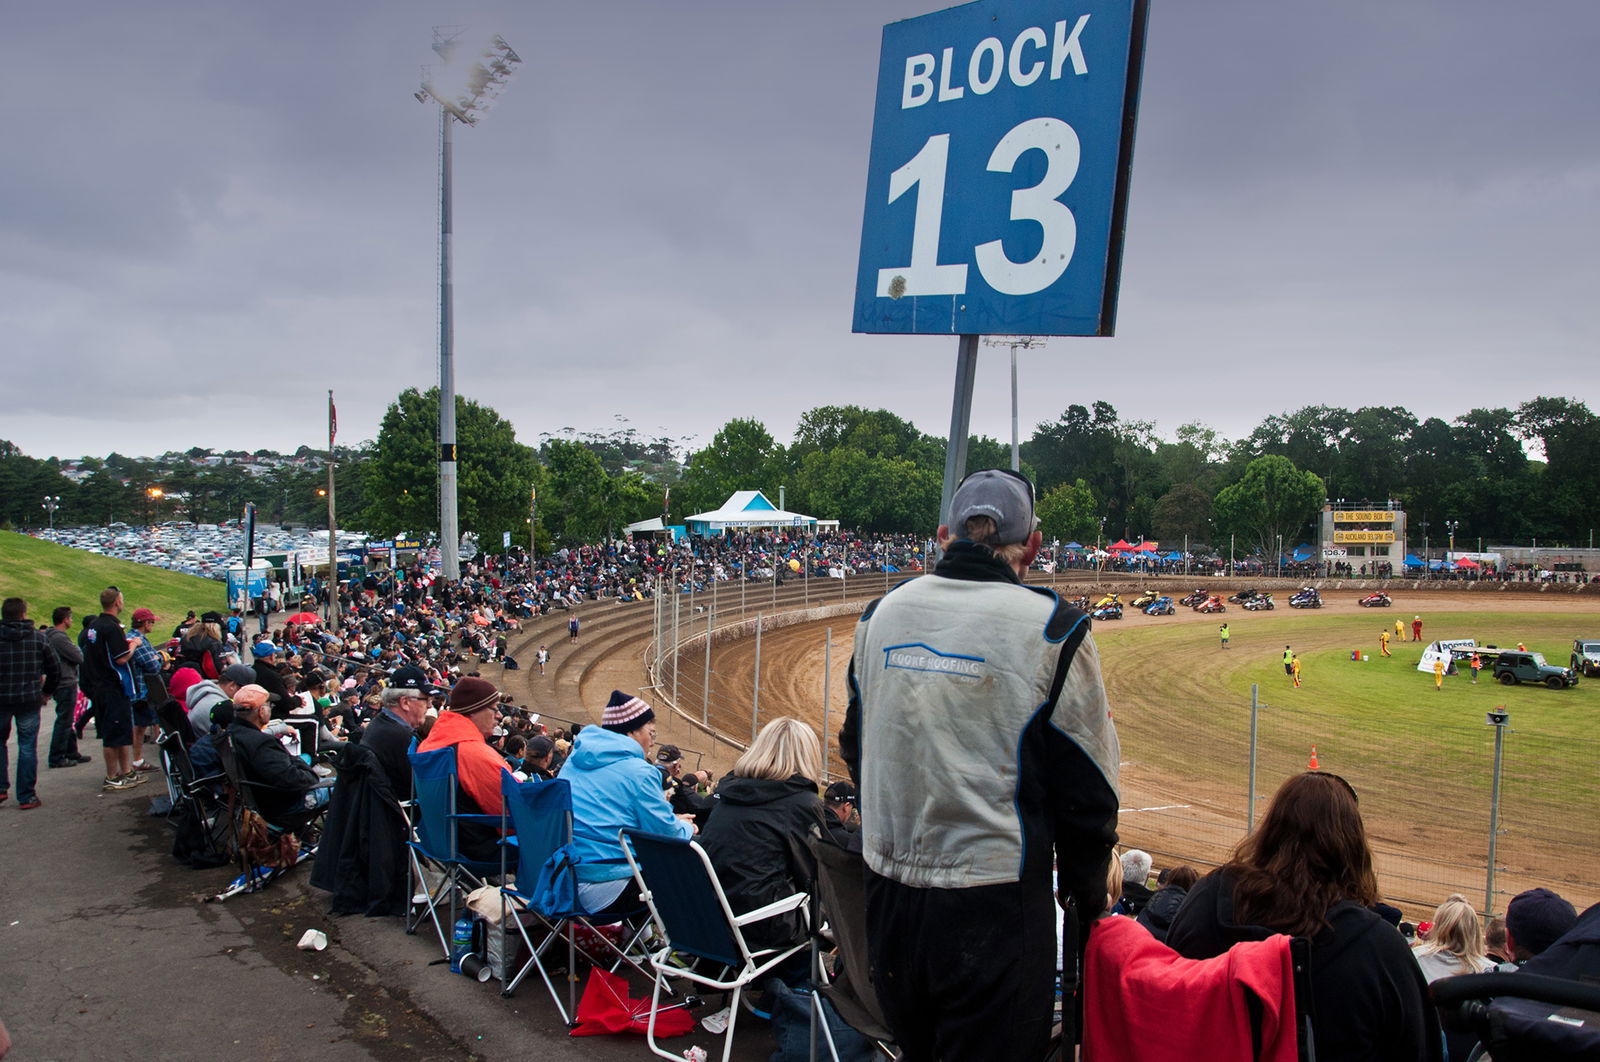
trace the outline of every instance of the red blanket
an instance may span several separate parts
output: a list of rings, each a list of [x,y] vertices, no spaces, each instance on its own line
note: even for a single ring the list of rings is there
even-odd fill
[[[1094,924],[1087,946],[1082,1059],[1086,1062],[1145,1062],[1250,1059],[1252,1054],[1251,1018],[1245,1002],[1247,989],[1262,1001],[1261,1033],[1263,1062],[1296,1062],[1295,1009],[1289,937],[1277,934],[1263,941],[1239,943],[1223,955],[1207,960],[1187,960],[1154,938],[1132,918],[1111,917]]]

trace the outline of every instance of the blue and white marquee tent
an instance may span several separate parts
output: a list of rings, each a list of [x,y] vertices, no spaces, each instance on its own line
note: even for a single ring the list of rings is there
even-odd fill
[[[702,535],[715,534],[723,531],[762,528],[787,528],[809,532],[817,530],[819,526],[837,526],[837,521],[821,521],[814,517],[778,509],[758,490],[735,491],[718,509],[689,516],[684,520],[690,534]]]

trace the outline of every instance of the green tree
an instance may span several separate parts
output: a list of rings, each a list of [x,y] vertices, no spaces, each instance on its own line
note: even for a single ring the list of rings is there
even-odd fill
[[[365,530],[386,536],[402,533],[426,535],[438,527],[437,428],[438,388],[420,392],[411,387],[401,393],[384,414],[365,478],[366,506],[360,517]],[[529,494],[540,474],[533,449],[517,441],[514,427],[491,408],[456,395],[458,509],[461,532],[474,533],[486,548],[497,548],[504,531],[511,531],[514,542],[526,535]]]
[[[1046,541],[1077,541],[1081,543],[1092,543],[1097,535],[1100,507],[1093,493],[1082,478],[1070,484],[1058,484],[1039,498],[1036,504],[1036,514],[1040,522],[1040,529]]]
[[[777,444],[760,420],[735,418],[729,421],[718,431],[711,444],[692,456],[673,495],[672,519],[718,507],[733,493],[740,490],[762,490],[776,505],[779,485],[784,485],[790,468],[785,449]]]
[[[539,495],[539,523],[550,535],[551,544],[556,547],[570,546],[596,541],[604,536],[612,508],[611,484],[599,455],[581,443],[562,440],[551,440],[544,448],[545,485]]]
[[[1313,473],[1299,470],[1288,458],[1270,454],[1251,462],[1240,480],[1219,492],[1214,503],[1220,529],[1236,534],[1243,543],[1264,555],[1274,553],[1280,536],[1292,540],[1300,525],[1306,524],[1327,496],[1322,480]]]
[[[1098,498],[1109,500],[1117,492],[1118,478],[1114,457],[1119,428],[1118,415],[1114,407],[1102,401],[1095,401],[1091,409],[1080,405],[1070,405],[1055,422],[1045,422],[1038,425],[1033,435],[1021,448],[1023,462],[1037,471],[1037,486],[1046,492],[1058,484],[1083,479]]]
[[[1168,547],[1187,536],[1191,545],[1204,542],[1210,544],[1213,498],[1191,482],[1180,482],[1155,502],[1152,508],[1151,529],[1154,537]]]
[[[797,484],[796,503],[818,518],[838,519],[843,526],[872,531],[930,533],[936,525],[943,475],[904,457],[874,457],[847,445],[826,450],[815,450],[805,455],[794,477]]]

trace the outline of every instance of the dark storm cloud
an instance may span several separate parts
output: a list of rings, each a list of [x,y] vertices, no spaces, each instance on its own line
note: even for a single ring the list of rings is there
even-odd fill
[[[562,426],[605,431],[620,411],[642,430],[707,438],[728,417],[756,415],[784,438],[804,409],[831,402],[890,406],[935,433],[947,427],[954,339],[850,335],[849,324],[881,25],[937,7],[862,0],[794,4],[616,2],[576,6],[222,3],[64,3],[16,11],[0,53],[24,117],[13,125],[0,227],[11,384],[0,396],[6,435],[32,453],[151,452],[196,442],[288,448],[319,440],[325,389],[338,390],[343,438],[371,437],[384,406],[402,386],[430,386],[435,368],[436,112],[411,100],[435,22],[501,31],[527,62],[491,117],[455,135],[458,388],[512,418],[526,440]],[[1589,401],[1600,263],[1600,133],[1590,71],[1600,40],[1600,11],[1588,0],[1560,0],[1512,9],[1480,2],[1315,3],[1153,3],[1117,339],[1061,339],[1023,357],[1022,429],[1099,397],[1167,432],[1192,419],[1241,435],[1268,413],[1312,402],[1402,404],[1427,417],[1560,392]],[[1008,436],[1009,391],[1003,353],[984,350],[973,429]],[[217,421],[211,412],[249,405],[258,415]]]

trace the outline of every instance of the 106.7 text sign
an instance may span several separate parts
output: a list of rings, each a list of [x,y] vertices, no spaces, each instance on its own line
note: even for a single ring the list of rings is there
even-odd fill
[[[856,332],[966,334],[1104,335],[1112,332],[1144,22],[1144,0],[983,0],[884,27],[853,323]]]

